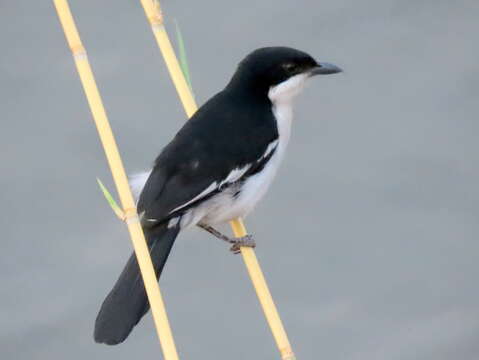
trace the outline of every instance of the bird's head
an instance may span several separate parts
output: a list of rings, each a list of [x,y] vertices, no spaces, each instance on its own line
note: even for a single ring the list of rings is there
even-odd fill
[[[268,96],[272,101],[290,100],[299,93],[307,79],[316,75],[324,75],[338,73],[342,71],[339,67],[329,63],[317,62],[313,57],[306,53],[289,47],[266,47],[255,50],[243,59],[240,63],[228,87],[238,88],[243,88],[256,93],[261,93]]]

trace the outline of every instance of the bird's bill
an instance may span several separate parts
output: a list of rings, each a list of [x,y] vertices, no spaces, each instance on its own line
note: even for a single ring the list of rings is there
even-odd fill
[[[320,63],[310,71],[311,76],[320,75],[326,75],[338,73],[342,72],[342,69],[337,66],[333,64],[324,62],[320,62]]]

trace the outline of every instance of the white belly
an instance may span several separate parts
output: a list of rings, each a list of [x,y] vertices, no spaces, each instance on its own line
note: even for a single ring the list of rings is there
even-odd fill
[[[282,155],[276,152],[265,166],[261,172],[250,177],[242,184],[240,189],[233,187],[218,195],[204,203],[206,214],[201,221],[211,225],[229,221],[239,217],[246,217],[254,208],[266,193],[274,178],[280,163]],[[239,190],[239,194],[234,198],[234,193]]]
[[[308,76],[304,74],[299,74],[275,86],[270,88],[268,96],[273,105],[273,113],[276,120],[278,132],[278,144],[274,153],[269,161],[260,172],[250,177],[240,185],[231,186],[208,200],[189,210],[181,217],[181,227],[183,228],[195,225],[199,223],[203,223],[212,225],[227,222],[236,218],[247,216],[253,209],[266,193],[276,174],[284,155],[285,150],[290,138],[291,124],[293,115],[292,106],[293,99],[303,87],[304,83]],[[173,218],[171,223],[175,225],[178,219]],[[239,189],[240,191],[239,195],[235,196]],[[241,186],[240,190],[237,186]]]
[[[292,117],[292,112],[291,101],[278,103],[272,108],[277,122],[279,136],[277,148],[275,152],[262,171],[250,177],[242,184],[239,196],[233,197],[238,190],[238,188],[231,187],[200,205],[185,216],[182,221],[182,226],[189,226],[201,222],[212,225],[226,222],[241,217],[246,217],[263,197],[266,193],[276,174],[284,155],[290,136]]]

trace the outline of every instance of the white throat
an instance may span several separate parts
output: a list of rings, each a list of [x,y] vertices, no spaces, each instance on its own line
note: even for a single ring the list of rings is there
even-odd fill
[[[268,94],[269,99],[275,104],[281,103],[290,102],[299,94],[304,87],[305,82],[309,76],[308,74],[298,74],[274,86],[270,87]]]
[[[268,96],[273,105],[273,113],[276,119],[279,136],[279,143],[277,151],[281,159],[290,137],[291,128],[291,124],[293,117],[293,100],[302,90],[306,81],[309,76],[306,74],[298,74],[276,85],[271,87],[268,93]]]
[[[279,139],[272,143],[268,147],[264,156],[272,150],[272,146],[277,144],[276,151],[261,172],[249,178],[243,186],[240,197],[237,199],[230,198],[227,193],[224,197],[216,198],[206,202],[196,210],[186,216],[182,226],[187,226],[196,224],[199,220],[213,224],[228,221],[234,218],[246,216],[263,196],[266,192],[272,181],[282,160],[288,142],[290,137],[291,128],[291,124],[293,116],[292,105],[294,97],[301,91],[308,76],[304,74],[299,74],[269,89],[268,96],[273,105],[273,113],[277,123]],[[137,200],[152,170],[132,176],[130,180],[130,184]],[[235,169],[229,177],[238,175],[238,169]],[[239,170],[246,172],[247,168]],[[210,209],[211,206],[217,209]]]

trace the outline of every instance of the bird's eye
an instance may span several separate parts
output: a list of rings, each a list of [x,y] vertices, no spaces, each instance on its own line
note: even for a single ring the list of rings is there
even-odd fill
[[[284,70],[285,70],[289,73],[294,73],[297,68],[296,64],[292,63],[286,63],[282,65]]]

